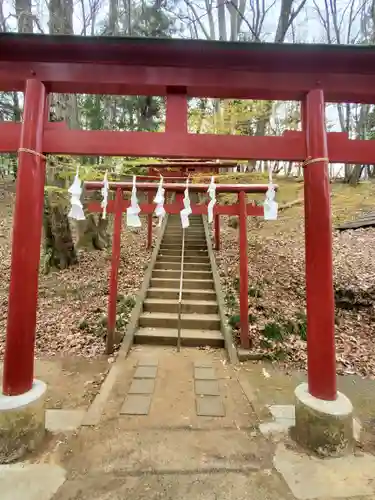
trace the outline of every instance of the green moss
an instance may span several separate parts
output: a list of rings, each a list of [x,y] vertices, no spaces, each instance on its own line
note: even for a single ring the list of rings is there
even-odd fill
[[[266,324],[263,330],[263,336],[267,339],[277,341],[282,341],[284,338],[285,334],[285,330],[281,324],[275,322],[271,322]]]

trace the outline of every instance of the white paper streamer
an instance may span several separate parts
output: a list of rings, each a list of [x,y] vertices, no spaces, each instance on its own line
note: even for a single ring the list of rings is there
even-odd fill
[[[186,183],[186,188],[184,192],[184,196],[183,201],[184,208],[180,212],[181,223],[183,228],[185,229],[185,228],[189,227],[189,216],[192,212],[189,196],[189,191],[188,187],[189,183],[189,178],[187,178]]]
[[[137,196],[136,181],[136,176],[133,176],[133,185],[131,199],[131,203],[127,210],[127,226],[137,228],[141,227],[141,221],[139,215],[141,210],[138,204]]]
[[[165,195],[164,197],[165,190],[163,187],[163,178],[164,177],[160,176],[159,186],[156,195],[154,199],[154,203],[156,203],[155,214],[159,219],[158,227],[159,226],[160,227],[164,218],[166,212],[165,211],[164,207]]]
[[[83,210],[83,206],[80,199],[82,192],[82,186],[81,188],[82,183],[79,177],[79,166],[77,166],[77,171],[73,183],[68,191],[71,196],[71,207],[68,216],[69,217],[76,220],[85,220],[85,215]]]
[[[275,190],[275,186],[272,181],[272,169],[273,168],[269,167],[269,183],[265,201],[263,205],[264,207],[264,220],[277,220],[278,208],[278,204],[275,200],[276,193]]]
[[[108,177],[108,173],[106,170],[105,175],[103,181],[103,188],[101,189],[101,193],[103,197],[101,204],[103,211],[102,215],[103,219],[106,219],[107,210],[108,198],[109,186]]]
[[[214,177],[211,177],[211,181],[210,183],[207,191],[210,198],[210,201],[208,205],[208,222],[211,223],[213,222],[213,210],[214,206],[216,203],[216,186],[214,182]]]

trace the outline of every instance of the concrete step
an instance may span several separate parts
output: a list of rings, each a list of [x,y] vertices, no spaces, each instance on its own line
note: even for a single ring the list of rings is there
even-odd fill
[[[170,216],[169,214],[168,222],[171,221],[180,221],[180,214],[171,214]],[[195,215],[191,215],[189,216],[189,220],[196,221],[202,221],[202,215],[197,214]]]
[[[197,250],[193,250],[190,248],[185,248],[184,256],[187,257],[203,257],[208,258],[208,252],[205,248],[201,248]],[[161,248],[159,252],[159,255],[167,255],[181,256],[182,250],[182,248],[178,249],[172,250],[169,248]]]
[[[207,248],[197,249],[187,249],[185,248],[184,256],[193,256],[208,257],[208,252]],[[181,255],[182,249],[183,248],[160,248],[159,253],[159,255],[177,255],[177,256]]]
[[[189,234],[191,232],[204,232],[204,228],[203,224],[190,224],[189,228],[185,228],[185,234]],[[181,223],[177,224],[168,224],[165,230],[166,231],[177,232],[182,235],[183,231],[181,225]]]
[[[177,245],[182,246],[182,238],[178,236],[170,236],[162,239],[161,245]],[[185,249],[189,245],[195,244],[207,246],[207,242],[205,238],[185,238]]]
[[[183,313],[181,316],[181,328],[186,329],[220,330],[220,318],[218,314],[201,314]],[[143,312],[139,319],[139,327],[156,328],[178,328],[178,313],[153,312]]]
[[[204,233],[204,225],[202,224],[199,225],[195,224],[191,225],[190,223],[190,227],[185,228],[185,234],[198,233]],[[168,224],[166,228],[165,227],[165,232],[169,231],[175,233],[182,234],[184,231],[181,226],[181,223],[178,227],[176,224],[176,226]]]
[[[216,292],[212,289],[183,289],[182,296],[183,300],[199,300],[216,301]],[[177,300],[179,296],[179,288],[152,288],[154,287],[148,289],[147,298],[151,298],[169,300]]]
[[[217,314],[218,310],[218,306],[216,301],[204,300],[189,300],[183,299],[181,305],[181,312],[191,314]],[[178,313],[178,299],[172,300],[147,298],[144,302],[144,311],[149,312],[174,313]]]
[[[220,348],[224,347],[224,340],[220,330],[206,330],[198,329],[194,330],[186,329],[181,329],[181,346],[194,347],[207,346]],[[160,328],[140,328],[135,332],[134,342],[138,344],[169,345],[177,345],[177,336],[178,334],[176,329]]]
[[[203,223],[200,223],[190,222],[190,224],[188,228],[185,228],[185,231],[194,230],[204,230],[204,226]],[[177,222],[179,223],[168,223],[166,230],[172,229],[177,231],[181,231],[182,233],[182,229],[181,222]]]
[[[197,226],[198,227],[190,227],[186,229],[185,230],[185,235],[193,235],[197,234],[198,235],[205,234],[205,233],[203,225],[201,228]],[[164,234],[175,234],[182,235],[184,231],[177,228],[171,227],[167,227]]]
[[[163,238],[162,242],[164,243],[168,243],[181,242],[182,244],[182,239],[181,235],[165,235]],[[199,237],[193,236],[185,237],[185,244],[188,243],[196,243],[194,242],[201,243],[206,243],[206,239],[204,235],[200,236],[197,236]]]
[[[181,235],[168,235],[163,237],[162,243],[182,243],[182,239]],[[206,239],[204,235],[200,236],[197,236],[199,237],[193,236],[185,237],[185,244],[188,243],[192,243],[196,242],[201,243],[206,243]]]
[[[156,261],[154,269],[177,270],[181,269],[181,259],[174,261],[170,262],[165,256],[164,258]],[[188,271],[189,270],[193,270],[210,271],[211,267],[209,262],[202,263],[198,262],[188,262],[184,261],[184,269]]]
[[[177,224],[181,226],[181,220],[180,215],[177,215],[174,217],[170,215],[168,219],[168,225],[173,224]],[[194,224],[198,223],[199,224],[203,224],[202,217],[203,216],[195,216],[191,215],[190,214],[189,219],[190,224]]]
[[[192,263],[190,262],[199,263],[210,264],[210,260],[208,256],[194,256],[190,255],[190,256],[185,254],[184,259],[185,263]],[[161,254],[159,253],[158,257],[158,261],[179,262],[181,262],[181,253],[176,255],[170,254]]]
[[[189,227],[185,229],[185,235],[196,234],[205,234],[204,228],[203,224],[202,226],[189,226]],[[178,234],[182,235],[184,233],[183,232],[182,228],[179,228],[175,226],[167,226],[164,234],[172,233],[174,234]]]
[[[209,290],[214,289],[214,283],[212,279],[205,280],[203,279],[196,280],[188,279],[183,279],[183,289],[200,289]],[[159,278],[151,277],[151,287],[158,288],[179,289],[180,283],[180,279]]]
[[[152,275],[153,278],[164,278],[168,279],[172,278],[176,279],[180,279],[180,274],[181,276],[180,270],[156,269],[154,269]],[[209,271],[187,271],[185,270],[183,274],[184,279],[190,279],[197,280],[199,279],[208,280],[212,278],[212,274],[211,270]]]
[[[163,239],[161,243],[161,246],[180,246],[181,248],[182,242],[182,238],[171,237],[171,238]],[[207,246],[206,241],[206,239],[201,238],[199,239],[185,239],[185,247],[190,246]]]
[[[171,216],[169,216],[168,221],[168,226],[172,225],[176,225],[180,227],[181,229],[181,219],[179,214],[176,218],[171,218]],[[203,225],[203,223],[202,218],[194,218],[194,217],[190,215],[189,218],[190,227],[192,225],[198,224]]]
[[[197,243],[185,242],[185,249],[188,250],[207,250],[207,246],[206,242]],[[170,249],[174,250],[179,249],[181,250],[182,246],[182,242],[177,242],[171,243],[162,241],[161,246],[160,248],[165,250],[166,249]]]

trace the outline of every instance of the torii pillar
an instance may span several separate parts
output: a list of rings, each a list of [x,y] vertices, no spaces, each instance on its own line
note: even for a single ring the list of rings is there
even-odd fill
[[[295,439],[301,444],[323,455],[341,455],[352,450],[354,442],[353,431],[352,405],[346,396],[337,391],[336,382],[336,368],[334,326],[335,305],[334,301],[332,251],[332,234],[327,139],[325,125],[325,105],[323,91],[315,88],[308,93],[302,105],[302,121],[306,142],[307,159],[304,163],[304,180],[306,280],[307,338],[308,370],[308,383],[301,384],[295,389],[296,405],[296,424],[293,431]]]
[[[0,463],[7,463],[18,459],[39,445],[45,434],[45,412],[44,405],[46,386],[43,382],[34,379],[34,349],[35,339],[39,268],[44,196],[45,168],[45,160],[42,154],[43,131],[47,107],[47,97],[44,85],[36,79],[29,79],[26,83],[23,119],[18,157],[17,187],[13,223],[13,232],[11,270],[3,380],[3,389],[0,395]]]

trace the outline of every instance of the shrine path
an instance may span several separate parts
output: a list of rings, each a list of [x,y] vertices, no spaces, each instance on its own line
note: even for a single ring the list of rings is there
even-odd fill
[[[372,454],[360,450],[350,457],[332,460],[319,460],[298,449],[288,437],[287,429],[293,422],[290,387],[295,386],[295,379],[266,366],[248,363],[237,368],[226,364],[223,351],[207,349],[184,349],[178,354],[174,348],[137,346],[125,360],[120,355],[115,364],[117,375],[107,396],[97,425],[81,425],[76,431],[61,431],[56,427],[45,450],[24,463],[0,468],[1,500],[113,500],[127,498],[143,500],[258,500],[317,499],[375,500],[374,474],[375,460]],[[60,418],[60,426],[68,425],[69,411]],[[70,410],[71,414],[81,410]]]

